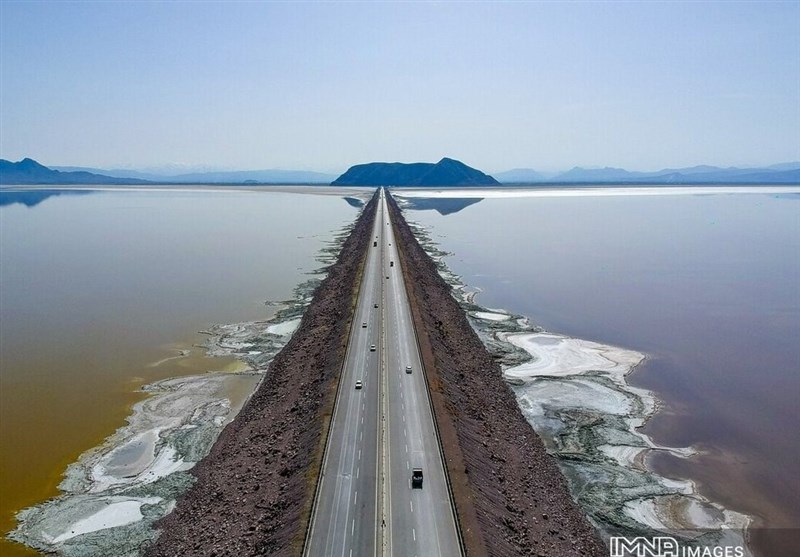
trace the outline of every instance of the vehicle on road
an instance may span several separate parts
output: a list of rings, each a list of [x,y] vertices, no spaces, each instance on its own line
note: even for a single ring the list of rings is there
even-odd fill
[[[374,308],[378,308],[378,304],[376,302],[374,305]]]
[[[415,468],[412,470],[411,481],[411,488],[422,488],[423,482],[423,473],[422,468]]]
[[[389,275],[386,275],[386,279],[389,279],[390,278]]]
[[[373,243],[373,247],[377,247],[377,241],[374,241]]]
[[[393,267],[394,265],[394,261],[390,261],[390,267]]]
[[[408,365],[407,367],[406,365],[405,371],[407,374],[411,374],[412,372],[412,366]]]
[[[362,322],[362,328],[367,328],[367,322]]]
[[[357,380],[355,383],[355,389],[362,389],[363,385],[362,381],[361,380]]]
[[[371,346],[370,344],[370,351],[372,352],[376,351],[376,345],[372,344]]]

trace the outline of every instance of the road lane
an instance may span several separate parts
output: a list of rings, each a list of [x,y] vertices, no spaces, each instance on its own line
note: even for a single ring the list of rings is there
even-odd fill
[[[384,268],[385,293],[386,349],[389,435],[389,467],[391,491],[391,503],[388,523],[391,534],[390,555],[399,556],[453,556],[460,555],[460,548],[427,390],[427,386],[422,368],[392,226],[386,226]],[[423,468],[424,478],[422,489],[411,489],[410,477],[412,468]],[[408,365],[412,366],[412,373],[405,373]],[[389,219],[388,210],[384,212],[387,223]]]
[[[333,556],[374,555],[376,551],[377,489],[378,375],[380,352],[380,309],[373,306],[381,300],[381,278],[382,243],[380,239],[384,232],[379,209],[373,229],[373,237],[377,247],[370,242],[366,262],[335,406],[315,507],[304,552],[308,556]],[[362,380],[362,389],[355,389],[356,380]],[[370,351],[370,345],[376,345],[376,351]]]

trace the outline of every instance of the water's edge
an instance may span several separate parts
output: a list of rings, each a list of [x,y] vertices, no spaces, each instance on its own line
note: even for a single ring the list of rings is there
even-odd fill
[[[188,471],[207,454],[222,430],[237,414],[249,396],[234,405],[231,401],[233,392],[253,393],[257,389],[273,358],[291,338],[312,298],[313,293],[337,257],[354,224],[350,223],[337,231],[315,258],[322,266],[307,274],[311,277],[294,288],[292,300],[265,303],[278,308],[270,320],[214,325],[204,332],[209,337],[201,347],[211,357],[234,357],[244,364],[241,370],[233,372],[213,371],[204,374],[169,378],[144,386],[142,390],[151,395],[134,406],[127,422],[98,446],[87,451],[68,467],[59,488],[62,494],[41,504],[24,509],[17,514],[18,526],[7,537],[41,551],[67,556],[139,556],[158,534],[151,525],[174,509],[176,499],[192,485],[194,478]]]
[[[447,266],[446,259],[450,254],[440,249],[430,230],[407,219],[420,244],[436,263],[440,274],[453,288],[453,295],[467,314],[471,324],[491,354],[500,362],[505,379],[512,389],[527,420],[540,436],[566,477],[573,497],[606,539],[612,536],[672,536],[688,545],[741,547],[744,555],[751,555],[746,548],[747,530],[752,521],[751,517],[726,508],[700,494],[695,483],[687,479],[675,480],[658,475],[648,468],[648,456],[662,450],[680,458],[688,458],[697,453],[692,447],[676,448],[659,446],[639,429],[659,410],[660,402],[652,392],[631,386],[626,378],[648,358],[639,352],[548,332],[530,323],[527,317],[502,310],[482,307],[474,301],[479,290],[468,286]]]

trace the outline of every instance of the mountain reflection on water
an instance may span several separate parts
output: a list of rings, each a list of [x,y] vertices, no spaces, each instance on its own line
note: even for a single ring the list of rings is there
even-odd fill
[[[0,191],[0,206],[6,206],[18,203],[30,207],[36,206],[51,197],[62,195],[86,195],[96,192],[89,190],[65,190],[22,190],[10,191],[4,190]]]
[[[444,216],[458,212],[469,206],[482,201],[482,198],[419,198],[415,197],[405,198],[398,197],[403,207],[412,210],[433,210]],[[344,200],[350,205],[357,208],[364,206],[364,200],[354,197],[345,197]]]
[[[414,210],[433,210],[444,216],[456,213],[464,209],[469,206],[479,203],[484,198],[403,198],[403,207]]]
[[[365,203],[362,199],[355,197],[344,197],[344,200],[350,205],[355,208],[359,208],[363,207]]]

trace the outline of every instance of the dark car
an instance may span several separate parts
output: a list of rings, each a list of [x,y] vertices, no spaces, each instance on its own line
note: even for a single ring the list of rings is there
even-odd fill
[[[412,372],[412,366],[408,365],[407,367],[406,365],[405,371],[407,374],[411,374]]]
[[[411,483],[412,488],[422,488],[423,482],[423,472],[421,468],[415,468],[412,470]]]

